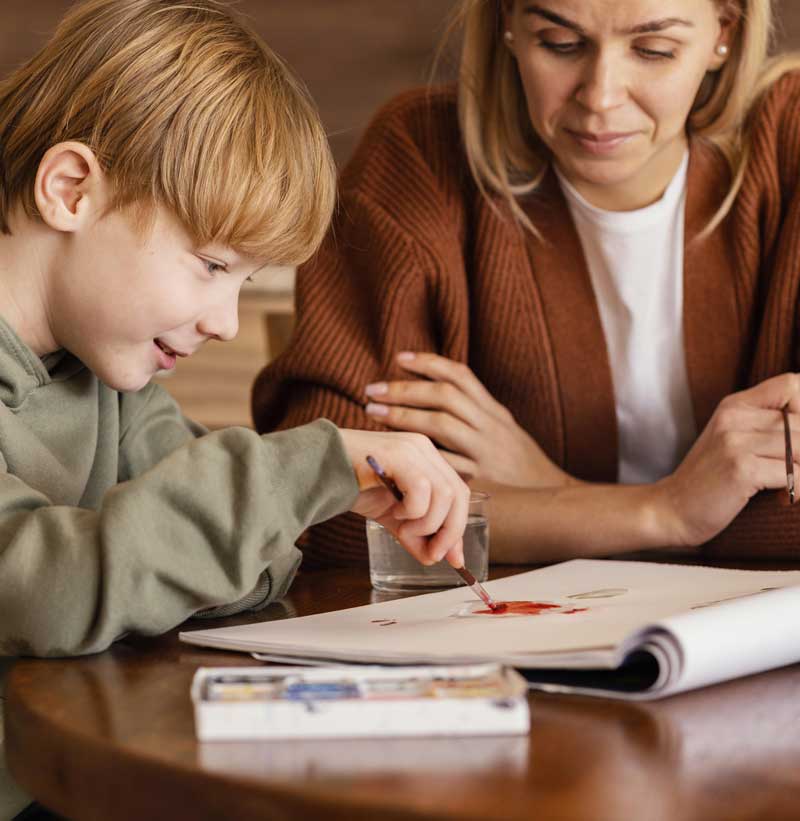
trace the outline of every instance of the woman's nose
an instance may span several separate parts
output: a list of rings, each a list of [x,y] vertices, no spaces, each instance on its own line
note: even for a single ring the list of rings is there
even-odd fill
[[[587,61],[583,75],[575,96],[579,103],[585,108],[593,112],[603,112],[617,107],[623,103],[627,95],[628,81],[623,61],[610,55],[599,53]]]

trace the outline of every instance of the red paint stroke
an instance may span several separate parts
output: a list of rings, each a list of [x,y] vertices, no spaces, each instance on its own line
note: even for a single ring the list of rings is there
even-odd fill
[[[559,604],[528,601],[510,601],[508,602],[497,602],[494,609],[486,609],[473,611],[475,614],[498,615],[505,615],[509,614],[522,615],[539,615],[550,610],[558,610],[563,613],[570,614],[581,612],[585,612],[588,608],[575,608],[568,610],[562,610]]]

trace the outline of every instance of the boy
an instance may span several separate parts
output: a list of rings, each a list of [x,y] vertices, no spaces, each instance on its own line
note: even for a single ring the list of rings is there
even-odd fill
[[[229,340],[237,333],[237,297],[242,283],[266,263],[299,264],[318,247],[332,212],[335,184],[329,150],[312,104],[282,63],[216,0],[90,0],[73,8],[45,49],[0,86],[0,656],[81,654],[99,651],[127,632],[161,633],[201,610],[209,616],[260,607],[284,594],[300,561],[293,542],[306,527],[349,509],[383,521],[421,561],[460,560],[469,491],[424,437],[339,430],[326,420],[265,438],[243,428],[207,433],[183,418],[173,401],[149,379],[210,339]],[[371,452],[406,493],[403,504],[396,503],[365,465]],[[0,818],[17,807],[0,796]]]

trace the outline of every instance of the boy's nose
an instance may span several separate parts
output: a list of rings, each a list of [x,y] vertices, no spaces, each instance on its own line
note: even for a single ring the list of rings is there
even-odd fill
[[[627,92],[627,81],[624,68],[617,59],[610,55],[599,54],[587,63],[581,82],[576,92],[576,98],[583,107],[593,112],[602,112],[615,108],[623,103]]]
[[[229,341],[235,338],[238,332],[239,323],[238,316],[238,292],[232,299],[228,299],[225,303],[213,307],[205,313],[198,323],[198,329],[205,337],[212,337],[224,341]]]

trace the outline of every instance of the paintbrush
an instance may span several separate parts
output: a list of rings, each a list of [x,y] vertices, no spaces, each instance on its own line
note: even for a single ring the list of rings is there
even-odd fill
[[[498,609],[498,605],[473,575],[463,566],[453,568],[480,599],[493,611]],[[375,459],[371,456],[367,456],[366,460],[370,467],[376,475],[379,480],[393,495],[398,501],[402,502],[404,497],[402,492],[392,478],[387,475]]]

